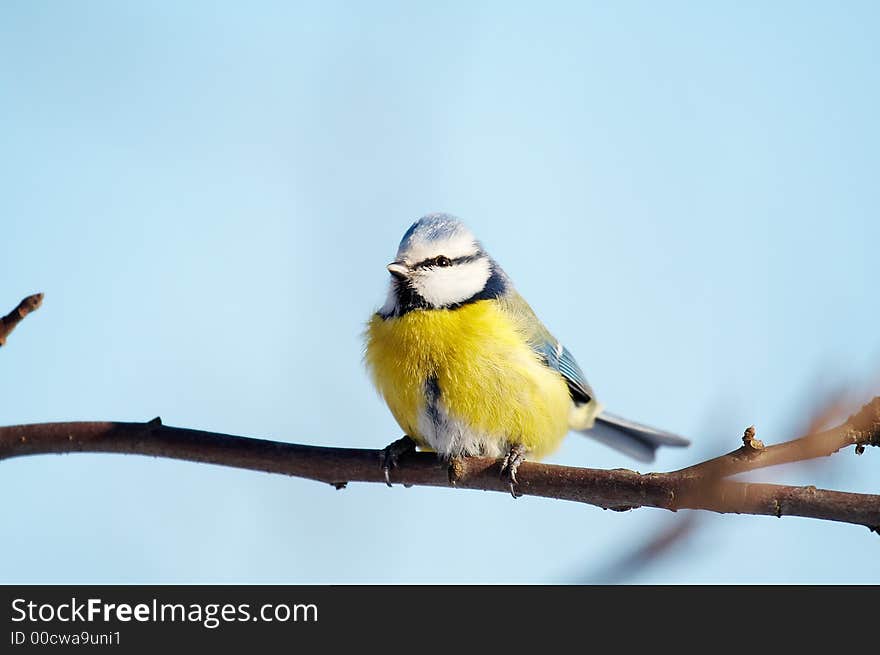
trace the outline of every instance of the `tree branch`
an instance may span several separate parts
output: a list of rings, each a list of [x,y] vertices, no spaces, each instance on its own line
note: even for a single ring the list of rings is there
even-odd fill
[[[856,454],[862,454],[866,446],[880,446],[880,397],[876,397],[839,426],[820,432],[809,434],[796,439],[768,447],[755,438],[755,431],[753,426],[745,431],[742,447],[725,455],[676,471],[677,475],[687,478],[721,478],[756,469],[831,455],[848,446],[856,446]]]
[[[717,479],[706,485],[707,475],[720,476],[784,461],[793,461],[790,442],[763,450],[751,459],[738,451],[677,472],[640,474],[626,469],[600,470],[524,462],[517,472],[520,494],[580,502],[621,511],[645,506],[671,510],[698,509],[729,513],[781,516],[800,516],[863,525],[877,532],[880,527],[880,495],[857,494],[806,487],[748,483]],[[0,459],[39,454],[81,452],[139,454],[214,464],[300,477],[328,483],[340,489],[351,481],[384,483],[380,462],[381,451],[300,445],[166,426],[158,418],[146,423],[82,422],[38,424],[0,427]],[[508,484],[499,478],[499,460],[480,457],[456,459],[448,466],[440,463],[433,453],[416,453],[403,458],[399,467],[393,471],[393,480],[406,485],[437,486],[508,492]],[[880,445],[880,397],[838,428],[803,439],[810,444],[802,453],[837,450],[844,445]],[[873,417],[871,424],[859,423],[869,415]],[[823,447],[815,445],[821,436]]]
[[[4,346],[8,337],[18,324],[30,313],[39,308],[42,302],[44,295],[43,293],[36,293],[25,298],[8,314],[0,319],[0,347]]]
[[[850,493],[804,487],[739,482],[726,479],[733,475],[763,467],[826,456],[853,444],[860,455],[867,446],[880,446],[880,396],[836,428],[766,448],[755,437],[754,427],[745,430],[742,447],[725,455],[677,471],[642,474],[627,469],[599,470],[524,462],[517,471],[519,494],[586,503],[609,509],[623,511],[645,506],[671,510],[688,509],[775,516],[792,515],[863,525],[880,534],[880,495]],[[312,479],[343,488],[349,481],[386,482],[381,466],[383,451],[309,446],[165,426],[158,417],[146,423],[98,422],[49,423],[0,427],[0,459],[39,454],[82,452],[136,454],[207,463]],[[403,485],[446,486],[508,493],[508,484],[500,479],[500,462],[486,457],[455,458],[448,466],[440,463],[433,453],[415,453],[405,456],[392,477]],[[38,293],[23,299],[13,311],[0,319],[0,346],[27,315],[40,307],[44,294]]]

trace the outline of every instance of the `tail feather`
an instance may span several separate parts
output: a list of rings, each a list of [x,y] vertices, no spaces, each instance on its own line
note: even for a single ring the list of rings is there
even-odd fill
[[[656,450],[660,445],[682,447],[690,445],[690,441],[680,436],[653,428],[603,411],[596,417],[595,422],[591,428],[579,432],[633,457],[639,461],[650,462],[654,460]]]

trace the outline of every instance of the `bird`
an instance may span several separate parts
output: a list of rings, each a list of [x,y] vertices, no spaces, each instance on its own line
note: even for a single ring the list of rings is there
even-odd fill
[[[502,268],[461,220],[447,213],[432,213],[417,219],[402,236],[394,261],[386,265],[390,276],[386,301],[369,319],[365,332],[364,358],[373,382],[405,435],[380,451],[385,481],[391,487],[390,473],[406,453],[417,450],[434,451],[441,460],[451,463],[455,458],[478,456],[501,458],[500,474],[516,499],[518,466],[526,459],[540,460],[554,451],[569,432],[582,433],[643,462],[653,461],[658,446],[687,446],[691,442],[680,436],[611,414],[604,409],[571,352],[545,327]]]

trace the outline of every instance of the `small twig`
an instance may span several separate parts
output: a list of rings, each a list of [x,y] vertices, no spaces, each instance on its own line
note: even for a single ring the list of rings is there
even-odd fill
[[[622,555],[610,564],[593,574],[586,577],[583,581],[588,584],[592,583],[603,584],[617,584],[631,579],[647,568],[665,555],[677,548],[681,543],[691,537],[700,524],[700,519],[705,516],[690,512],[682,516],[678,516],[651,535],[644,541]]]
[[[876,397],[841,425],[821,432],[811,434],[776,445],[766,447],[756,439],[753,427],[746,431],[743,439],[744,446],[728,454],[673,472],[684,478],[724,478],[751,470],[831,455],[848,446],[856,446],[856,452],[863,452],[865,446],[880,446],[880,397]]]
[[[16,308],[0,319],[0,347],[4,346],[8,337],[18,324],[30,313],[39,308],[42,302],[44,295],[43,293],[36,293],[25,298],[20,302]]]

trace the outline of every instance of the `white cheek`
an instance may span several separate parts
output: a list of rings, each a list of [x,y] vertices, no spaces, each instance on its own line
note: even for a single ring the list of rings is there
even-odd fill
[[[488,258],[481,258],[475,261],[444,268],[436,268],[427,271],[414,280],[417,291],[429,304],[437,307],[463,302],[483,290],[491,274],[490,265]]]

